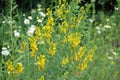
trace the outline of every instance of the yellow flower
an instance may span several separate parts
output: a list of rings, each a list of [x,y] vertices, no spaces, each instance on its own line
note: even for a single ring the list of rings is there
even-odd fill
[[[21,63],[17,63],[16,65],[16,69],[17,73],[21,74],[23,72],[24,68],[22,64]]]
[[[60,29],[62,33],[66,33],[66,30],[68,30],[64,27],[60,27]]]
[[[76,46],[77,48],[80,43],[80,40],[82,36],[81,34],[77,33],[72,33],[69,35],[68,35],[67,39],[68,37],[68,42],[69,42],[71,47],[74,49],[76,49]]]
[[[54,19],[55,18],[51,17],[49,19],[48,17],[47,25],[52,26],[54,26]]]
[[[86,48],[87,47],[80,47],[80,49],[76,55],[75,55],[74,59],[77,61],[81,59],[85,52]]]
[[[56,43],[50,43],[49,54],[53,56],[54,54],[55,56],[56,50]]]
[[[51,32],[52,31],[52,27],[48,25],[45,26],[41,29],[45,32]]]
[[[8,74],[13,75],[13,74],[15,70],[13,64],[13,62],[9,60],[6,62],[7,66]]]
[[[83,71],[87,68],[87,64],[84,60],[83,63],[80,65],[79,63],[78,68],[79,69],[82,71]]]
[[[58,4],[61,5],[61,0],[58,0]]]
[[[42,76],[37,80],[44,80],[44,76]]]
[[[38,70],[43,70],[45,65],[46,60],[45,55],[40,55],[40,56],[37,62],[38,68]]]
[[[37,36],[41,36],[40,28],[38,27],[36,27],[36,29],[35,33]]]
[[[51,8],[47,8],[47,12],[46,15],[48,16],[52,16],[52,10],[49,9]]]
[[[24,41],[21,43],[21,47],[22,51],[25,50],[26,50],[27,43]]]
[[[35,57],[35,52],[38,50],[36,38],[32,36],[33,37],[29,38],[30,44],[30,48],[31,52],[29,53],[31,53],[31,57]]]
[[[67,57],[63,57],[62,62],[62,67],[63,67],[69,62],[68,57],[67,55]]]
[[[114,65],[116,63],[113,61],[111,61],[111,64]]]
[[[57,10],[58,18],[60,18],[63,13],[61,9],[59,9]]]
[[[48,39],[51,39],[51,33],[44,33],[44,37]]]
[[[67,39],[64,35],[64,38],[62,42],[62,46],[64,46],[64,45],[67,41]]]
[[[115,71],[113,75],[114,78],[118,77],[118,73],[120,72],[116,71]]]
[[[62,33],[66,33],[67,30],[69,25],[68,24],[65,20],[62,24],[62,26],[60,26],[60,29]]]
[[[90,50],[88,55],[87,58],[88,61],[92,61],[94,53],[96,49],[96,46],[94,47]]]

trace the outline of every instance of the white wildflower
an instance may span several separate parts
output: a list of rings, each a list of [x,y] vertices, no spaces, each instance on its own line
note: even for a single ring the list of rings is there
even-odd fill
[[[89,20],[92,24],[94,20],[93,19],[89,19]]]
[[[16,37],[20,37],[20,33],[16,30],[14,30],[14,36]]]
[[[29,19],[25,19],[24,22],[24,24],[29,25],[30,23]]]
[[[33,36],[33,35],[35,31],[35,25],[31,25],[31,26],[28,30],[27,34],[29,35],[27,36]]]
[[[25,14],[22,15],[25,16]]]
[[[2,50],[1,54],[5,56],[8,56],[9,54],[9,52],[6,47],[3,47]]]
[[[5,22],[6,21],[2,21],[3,25]]]
[[[100,27],[97,26],[96,29],[99,30],[100,30]]]
[[[106,29],[104,28],[101,29],[104,31],[106,31]]]
[[[119,9],[118,7],[114,7],[114,8],[117,12]]]
[[[113,53],[112,54],[116,56],[117,54],[117,53],[113,51]]]
[[[8,50],[10,47],[8,44],[7,46]]]
[[[42,23],[42,19],[37,19],[37,22]]]
[[[102,32],[98,30],[99,35],[100,33]]]
[[[104,28],[110,28],[112,27],[108,25],[104,25]]]
[[[97,26],[96,29],[99,34],[101,33],[100,29],[101,28]]]
[[[32,20],[32,16],[28,16],[28,19],[31,20]]]
[[[18,28],[21,28],[21,26],[18,26]]]
[[[108,56],[107,58],[111,60],[113,60],[113,57]]]
[[[38,13],[43,17],[47,16],[46,15],[45,13],[41,12]]]

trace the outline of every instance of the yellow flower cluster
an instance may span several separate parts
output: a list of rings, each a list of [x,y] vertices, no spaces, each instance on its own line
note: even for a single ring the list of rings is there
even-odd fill
[[[50,43],[50,46],[48,51],[50,55],[53,55],[51,56],[55,55],[56,51],[56,43]]]
[[[7,64],[8,75],[9,74],[13,75],[12,74],[14,73],[15,69],[13,65],[13,62],[9,60],[8,60],[6,64]]]
[[[53,25],[54,27],[54,20],[52,12],[53,11],[48,8],[47,11],[47,13],[46,13],[48,17],[48,19],[45,26],[42,27],[43,32],[44,32],[43,36],[47,39],[47,43],[51,43],[50,42],[52,35],[53,31],[54,33]]]
[[[56,12],[57,12],[57,17],[62,20],[66,19],[66,15],[70,12],[67,10],[68,3],[61,4],[61,1],[59,1],[59,3],[58,8]]]
[[[38,80],[45,80],[44,77],[45,76],[41,76]]]
[[[62,22],[62,25],[60,27],[60,29],[62,33],[66,33],[67,30],[69,26],[67,21]]]
[[[38,70],[43,70],[45,65],[46,59],[45,55],[40,55],[40,57],[39,57],[37,62],[38,68]]]
[[[84,71],[87,67],[88,62],[91,62],[93,58],[94,53],[96,49],[96,47],[95,47],[92,49],[91,50],[89,53],[84,59],[81,65],[80,63],[78,66],[78,69],[81,69],[79,70]]]
[[[38,27],[36,27],[36,29],[35,33],[36,37],[41,37],[42,33],[41,35],[40,28]]]
[[[16,63],[16,65],[14,66],[12,61],[8,60],[6,64],[7,64],[7,66],[8,74],[13,75],[15,73],[21,74],[23,72],[24,68],[22,64],[23,63]]]
[[[17,73],[21,74],[23,72],[24,68],[22,64],[21,63],[17,63],[16,65],[16,69]]]
[[[33,36],[29,38],[30,43],[30,47],[31,53],[30,51],[31,55],[29,56],[34,57],[37,55],[35,54],[38,49],[37,44],[36,38]]]
[[[71,34],[67,36],[69,37],[66,38],[68,38],[68,42],[69,42],[72,48],[72,49],[76,49],[80,43],[80,42],[82,35],[80,33],[76,32],[77,33],[69,33]]]
[[[74,60],[78,61],[81,60],[81,59],[83,56],[85,52],[86,48],[87,47],[80,47],[80,49],[76,55],[75,53]]]
[[[21,49],[22,51],[26,50],[27,43],[24,41],[21,43]]]
[[[67,57],[63,57],[62,62],[62,67],[63,67],[69,62],[68,55]]]

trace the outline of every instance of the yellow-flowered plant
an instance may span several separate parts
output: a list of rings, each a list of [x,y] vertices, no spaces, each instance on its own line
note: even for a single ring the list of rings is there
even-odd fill
[[[70,46],[70,48],[72,49],[76,49],[80,43],[80,42],[82,35],[80,33],[76,32],[77,33],[70,33],[67,38],[69,43],[70,43],[71,48]]]
[[[46,59],[45,55],[40,55],[37,62],[36,63],[38,66],[38,70],[43,70],[45,65]]]
[[[78,61],[82,59],[81,58],[84,56],[86,48],[87,47],[80,47],[80,49],[77,53],[76,55],[75,53],[74,60]]]
[[[68,22],[65,21],[61,23],[63,24],[60,26],[60,29],[62,33],[66,33],[68,28],[69,27]]]
[[[62,62],[62,67],[63,67],[69,62],[68,55],[67,57],[63,57]]]
[[[37,41],[35,37],[33,36],[29,38],[30,43],[30,47],[31,53],[30,51],[31,55],[29,56],[34,57],[36,56],[36,52],[38,49],[37,45]]]
[[[16,71],[19,75],[20,74],[23,72],[24,68],[22,64],[23,63],[17,63],[16,66]]]
[[[15,71],[15,69],[13,65],[13,62],[10,60],[9,60],[5,63],[7,64],[7,68],[8,74],[13,75]]]
[[[21,44],[21,49],[22,51],[26,50],[27,44],[24,40]]]
[[[23,63],[19,63],[13,64],[13,61],[9,60],[8,60],[6,64],[7,65],[7,69],[8,73],[9,74],[14,76],[16,74],[14,73],[21,74],[23,72],[24,68],[22,64]]]
[[[48,51],[50,55],[53,55],[51,56],[55,55],[56,51],[56,43],[50,43],[50,46]]]
[[[41,8],[39,8],[40,10],[39,14],[40,14],[44,15],[45,19],[40,18],[41,21],[37,24],[35,23],[38,23],[31,20],[33,19],[30,20],[30,24],[34,23],[35,25],[32,31],[32,27],[31,30],[33,33],[34,34],[27,36],[27,35],[22,39],[25,41],[21,41],[20,50],[22,50],[24,54],[17,54],[15,51],[20,47],[18,47],[14,49],[16,50],[14,51],[10,51],[14,53],[12,54],[18,55],[17,58],[12,55],[10,55],[13,61],[8,61],[7,64],[7,70],[9,73],[10,74],[17,74],[20,79],[24,79],[25,76],[25,79],[29,78],[30,79],[41,80],[50,79],[54,80],[59,79],[58,76],[61,79],[65,80],[70,79],[66,76],[73,76],[77,74],[77,76],[81,76],[79,75],[80,73],[79,72],[83,71],[87,68],[89,61],[90,63],[93,59],[95,49],[88,50],[87,47],[82,44],[81,46],[81,42],[82,35],[80,32],[80,27],[79,25],[81,21],[84,17],[85,11],[83,7],[81,7],[79,11],[79,8],[77,13],[76,11],[74,15],[74,8],[73,6],[77,5],[80,0],[76,0],[75,4],[73,5],[67,3],[66,0],[61,0],[57,1],[59,2],[57,6],[53,9],[48,8],[46,14],[46,15],[41,12]],[[38,18],[36,14],[35,16],[37,17],[30,16],[34,19],[39,19],[39,16]],[[22,61],[22,63],[18,63],[17,61]],[[43,22],[43,24],[41,23],[40,22]],[[23,78],[21,76],[24,76]],[[40,54],[43,53],[45,54]],[[24,67],[23,65],[24,63]],[[25,73],[26,71],[26,75]]]
[[[96,49],[96,47],[95,47],[89,51],[88,54],[84,59],[82,63],[78,65],[78,69],[82,71],[83,71],[87,68],[88,64],[88,62],[91,62],[93,58],[94,53]]]
[[[44,77],[45,76],[41,76],[38,80],[45,80]]]

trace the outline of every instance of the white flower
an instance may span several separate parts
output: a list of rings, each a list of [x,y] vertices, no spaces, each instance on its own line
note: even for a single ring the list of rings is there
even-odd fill
[[[101,33],[100,29],[101,28],[97,26],[96,29],[99,34]]]
[[[16,30],[14,30],[14,36],[16,37],[20,37],[20,33]]]
[[[28,16],[28,19],[31,20],[32,20],[32,16]]]
[[[101,29],[104,31],[106,31],[106,29],[104,28]]]
[[[8,56],[9,54],[9,52],[6,47],[3,47],[2,50],[1,54],[5,56]]]
[[[114,7],[114,8],[117,12],[119,9],[118,7]]]
[[[93,19],[89,19],[89,20],[92,24],[94,20]]]
[[[29,19],[25,19],[24,22],[24,24],[29,25],[30,23]]]
[[[10,47],[8,44],[7,46],[8,50]]]
[[[96,29],[99,30],[100,30],[100,27],[97,26]]]
[[[102,32],[98,30],[99,35],[100,33]]]
[[[32,36],[34,34],[35,30],[35,25],[31,25],[31,26],[28,30],[27,34],[29,35],[27,36]]]
[[[22,15],[25,16],[25,14]]]
[[[45,13],[41,12],[38,13],[43,17],[47,16],[46,15]]]
[[[3,25],[5,22],[6,21],[2,21]]]
[[[108,25],[104,25],[104,28],[110,28],[112,27]]]
[[[111,60],[113,60],[113,57],[108,56],[107,58]]]
[[[112,52],[114,53],[112,54],[116,56],[118,54],[116,52]]]
[[[42,19],[37,19],[37,22],[42,23]]]

